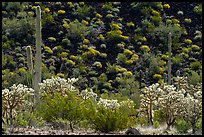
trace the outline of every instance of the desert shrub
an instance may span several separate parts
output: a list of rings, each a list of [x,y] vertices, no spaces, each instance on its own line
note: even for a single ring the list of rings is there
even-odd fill
[[[198,84],[196,83],[201,83],[202,81],[202,74],[199,75],[198,73],[194,71],[190,71],[191,74],[188,78],[188,83],[194,85]]]
[[[105,132],[107,133],[108,132],[121,130],[126,128],[130,125],[128,125],[129,121],[127,111],[127,105],[122,105],[122,102],[120,105],[117,100],[113,100],[103,99],[101,97],[97,104],[96,103],[93,110],[92,108],[92,115],[89,115],[88,119],[93,128],[98,131]],[[131,106],[132,105],[128,106],[131,107]],[[129,109],[131,109],[130,107]]]
[[[200,5],[195,6],[193,10],[196,14],[202,15],[202,4],[198,4]]]
[[[77,6],[76,12],[73,14],[77,15],[78,18],[82,19],[86,17],[89,17],[91,13],[92,7],[87,5],[82,5],[84,6]]]
[[[72,40],[77,40],[82,41],[85,37],[86,36],[88,35],[88,27],[82,23],[77,20],[75,20],[71,22],[68,24],[67,32],[68,30],[67,36],[69,40],[70,38],[70,42]]]
[[[7,33],[8,34],[10,39],[14,39],[16,43],[17,42],[21,43],[22,45],[26,44],[25,45],[33,44],[34,43],[33,39],[34,29],[34,18],[32,17],[27,16],[27,14],[21,19],[14,18],[8,19],[10,18],[4,18],[2,21],[2,31]]]
[[[198,130],[202,130],[202,118],[203,117],[199,118],[196,124],[196,129]]]
[[[154,111],[154,116],[153,120],[156,121],[158,121],[160,123],[165,122],[166,118],[165,120],[165,115],[166,115],[164,111],[158,109]]]
[[[159,128],[160,124],[158,121],[154,121],[153,126],[155,128]]]
[[[194,70],[198,70],[202,68],[202,64],[200,62],[196,61],[197,62],[192,62],[190,63],[190,67]]]
[[[187,133],[188,131],[189,128],[190,130],[190,124],[186,121],[183,119],[177,119],[175,123],[175,126],[178,132],[181,133]]]
[[[53,94],[47,94],[46,97],[45,95],[43,100],[39,105],[39,113],[45,121],[50,122],[54,122],[59,119],[68,120],[70,125],[70,127],[73,131],[73,125],[75,125],[81,118],[81,109],[80,104],[82,100],[81,99],[77,94],[78,93],[74,91],[70,91],[66,93],[66,96],[58,92],[56,92],[52,95]]]

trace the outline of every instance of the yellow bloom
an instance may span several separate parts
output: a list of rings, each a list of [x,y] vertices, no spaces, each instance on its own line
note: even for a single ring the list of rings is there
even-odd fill
[[[150,51],[150,50],[149,46],[145,45],[143,45],[139,48],[143,51],[146,52]]]
[[[98,13],[97,12],[95,16],[98,18],[103,18],[101,17],[103,16]]]
[[[187,44],[192,44],[192,40],[188,39],[186,39],[183,41]]]
[[[134,74],[130,71],[127,71],[123,73],[125,76],[132,76]]]
[[[87,39],[84,39],[83,42],[83,44],[89,44],[91,42]]]
[[[88,25],[90,23],[88,21],[84,20],[82,20],[82,22],[84,25]]]
[[[130,59],[125,62],[125,63],[129,65],[132,64],[133,64],[133,60],[131,59]]]
[[[124,54],[128,55],[132,55],[134,53],[128,49],[125,49],[124,52]]]
[[[45,8],[44,11],[48,13],[49,11],[50,13],[50,9],[49,8]]]
[[[63,10],[58,10],[58,14],[64,14],[67,13]]]
[[[162,77],[163,76],[159,74],[155,74],[154,73],[153,78],[157,79],[161,79]]]
[[[164,4],[163,7],[167,9],[171,8],[170,7],[170,5],[168,4]]]

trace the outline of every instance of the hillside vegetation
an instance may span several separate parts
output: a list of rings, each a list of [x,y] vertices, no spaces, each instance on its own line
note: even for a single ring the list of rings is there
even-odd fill
[[[172,91],[178,91],[180,95],[184,90],[196,99],[200,100],[200,91],[202,84],[202,2],[2,2],[2,89],[15,89],[17,84],[22,84],[29,88],[33,88],[28,73],[26,47],[30,45],[34,57],[36,52],[35,45],[35,31],[36,6],[41,6],[42,24],[42,80],[41,87],[46,95],[43,99],[46,101],[39,106],[43,108],[47,108],[47,112],[38,112],[46,122],[56,122],[56,118],[65,119],[69,121],[70,127],[73,130],[72,126],[79,121],[85,121],[93,124],[92,128],[105,132],[124,129],[136,121],[142,125],[158,125],[163,122],[161,112],[166,109],[161,102],[158,106],[153,100],[158,101],[159,97],[166,98],[168,87]],[[119,123],[113,123],[120,126],[115,127],[110,125],[109,120],[104,121],[108,115],[103,115],[103,120],[98,118],[105,109],[94,105],[94,101],[83,102],[84,98],[77,96],[83,93],[89,93],[99,104],[108,101],[103,98],[109,99],[120,106],[120,110],[115,111],[113,117],[111,110],[107,110],[107,114]],[[168,50],[168,35],[170,31],[172,35],[172,51],[171,55],[172,69],[172,87],[166,85],[168,68],[167,66],[169,57]],[[42,84],[46,82],[57,81],[69,91],[60,89],[58,93],[58,87],[51,87],[55,84],[53,82],[49,90]],[[183,124],[185,117],[182,111],[182,116],[176,121],[166,121],[169,129],[174,122]],[[150,100],[150,108],[145,106],[143,95],[152,98],[152,103]],[[143,111],[141,107],[147,108],[147,117],[143,119],[139,115]],[[127,110],[121,103],[124,101],[130,102],[126,106],[134,106],[134,109]],[[71,107],[82,102],[82,106],[74,111],[70,111]],[[179,80],[183,80],[187,87],[180,88]],[[141,118],[138,119],[127,120],[130,115]],[[54,113],[56,108],[64,114]],[[197,98],[191,91],[199,92]],[[161,95],[156,92],[161,90],[165,93]],[[89,112],[93,114],[94,118],[88,117]],[[165,118],[168,118],[170,112],[166,112]],[[88,106],[94,106],[88,110],[84,109]],[[66,104],[67,99],[74,102]],[[83,117],[79,116],[79,112],[84,113]],[[108,124],[103,127],[100,122]],[[155,95],[146,95],[150,92]],[[155,118],[152,113],[155,109]],[[73,86],[74,90],[67,88]],[[150,89],[155,86],[155,91]],[[114,98],[119,101],[114,102]],[[162,109],[157,111],[158,107]],[[69,109],[64,110],[67,106]],[[119,114],[126,113],[122,116]],[[56,93],[50,93],[56,91]]]

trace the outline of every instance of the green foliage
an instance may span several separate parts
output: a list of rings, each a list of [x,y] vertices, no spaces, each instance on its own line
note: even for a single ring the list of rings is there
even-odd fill
[[[192,62],[191,61],[190,66],[193,70],[197,70],[202,69],[202,64],[200,62],[196,61],[197,62]]]
[[[28,45],[31,44],[33,38],[32,36],[34,33],[34,19],[33,17],[29,17],[26,13],[22,19],[12,18],[11,19],[7,18],[3,18],[2,23],[2,31],[4,32],[8,32],[6,33],[10,36],[8,37],[15,39],[16,42],[20,42],[19,43]]]
[[[140,96],[139,86],[139,82],[137,81],[132,77],[128,78],[129,77],[119,77],[117,81],[118,82],[119,82],[118,92],[122,94],[123,96],[127,96],[129,98],[133,100],[137,107],[139,107],[140,100],[139,96]]]
[[[161,123],[165,122],[166,118],[166,115],[164,111],[162,110],[157,109],[157,110],[154,111],[154,115],[153,120],[158,122]]]
[[[86,17],[90,16],[92,8],[93,7],[86,5],[82,5],[84,6],[78,6],[76,10],[75,14],[81,18],[82,19]]]
[[[199,119],[198,120],[196,124],[196,129],[198,130],[202,130],[202,117]]]
[[[74,40],[78,40],[82,41],[88,34],[88,27],[82,23],[81,22],[80,23],[77,19],[73,21],[68,24],[69,26],[67,30],[68,30],[68,32],[66,36],[71,40],[71,39]]]
[[[193,10],[196,14],[202,15],[202,4],[198,4],[200,5],[195,6]]]
[[[200,75],[196,72],[194,71],[190,71],[191,74],[188,78],[188,83],[194,85],[195,85],[202,82],[202,72]]]
[[[155,128],[159,128],[160,127],[160,123],[158,121],[154,121],[153,126]]]
[[[71,124],[75,124],[82,119],[81,110],[82,109],[80,103],[81,105],[82,100],[77,94],[77,92],[73,91],[69,91],[68,93],[67,91],[67,96],[64,96],[57,92],[54,93],[54,95],[48,94],[44,98],[44,99],[39,105],[39,113],[45,121],[50,122],[54,122],[58,119],[68,120]]]
[[[93,121],[94,127],[92,127],[96,130],[100,130],[99,131],[108,133],[108,132],[120,130],[124,129],[128,127],[127,123],[128,119],[128,117],[120,112],[120,110],[115,110],[107,109],[103,107],[98,107],[96,114],[96,117],[92,116],[91,121]]]
[[[177,119],[175,123],[175,126],[178,132],[181,133],[187,133],[189,128],[190,128],[190,124],[183,119]]]

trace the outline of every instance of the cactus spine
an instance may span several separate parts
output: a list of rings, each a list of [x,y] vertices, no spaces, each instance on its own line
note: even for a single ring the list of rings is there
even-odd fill
[[[171,39],[172,34],[170,32],[168,35],[168,51],[169,55],[168,64],[168,85],[171,85],[171,52],[172,38]]]
[[[42,82],[41,81],[41,74],[42,60],[41,49],[42,43],[41,26],[41,11],[40,6],[37,6],[36,11],[36,46],[36,51],[34,65],[33,67],[32,57],[33,59],[32,54],[31,47],[29,46],[27,46],[27,55],[28,65],[29,73],[31,77],[32,87],[33,87],[35,91],[35,95],[34,96],[36,101],[39,102],[39,87],[38,83]]]
[[[37,103],[39,100],[39,87],[38,83],[42,82],[41,81],[41,75],[42,59],[41,50],[42,42],[41,27],[41,11],[40,6],[37,6],[36,11],[36,46],[35,44],[36,48],[35,64],[34,82],[35,96]]]

